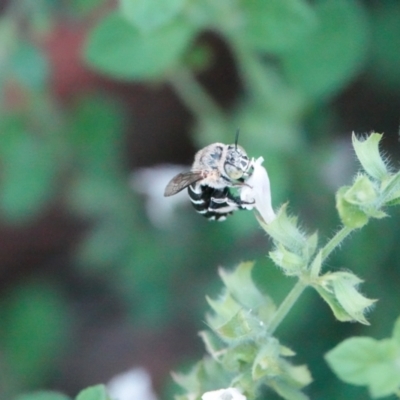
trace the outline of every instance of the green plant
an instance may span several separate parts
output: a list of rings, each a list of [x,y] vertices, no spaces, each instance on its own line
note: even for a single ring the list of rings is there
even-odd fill
[[[374,133],[364,140],[359,140],[353,134],[353,146],[364,171],[357,174],[352,185],[338,189],[336,204],[343,226],[324,246],[318,247],[317,234],[309,235],[297,227],[297,219],[287,215],[286,206],[282,206],[273,222],[266,223],[258,206],[258,219],[264,229],[274,240],[274,250],[270,252],[271,259],[286,275],[295,277],[298,281],[277,309],[269,297],[258,290],[251,278],[252,264],[241,264],[231,273],[220,270],[225,288],[218,300],[208,300],[214,313],[206,319],[211,330],[201,333],[210,357],[199,362],[188,376],[177,375],[176,380],[188,393],[177,398],[184,400],[200,397],[207,390],[220,388],[222,378],[222,387],[236,387],[250,399],[259,398],[263,386],[268,386],[287,400],[306,399],[301,389],[311,382],[311,376],[306,366],[294,366],[286,359],[296,353],[281,344],[274,333],[307,286],[314,288],[327,303],[339,321],[350,321],[368,324],[365,315],[374,302],[361,294],[358,289],[361,279],[348,270],[322,272],[323,264],[329,256],[353,230],[361,228],[372,218],[383,218],[387,214],[382,210],[390,205],[398,203],[400,198],[400,172],[391,172],[385,161],[379,153],[379,143],[381,135]],[[328,354],[327,359],[341,378],[351,383],[368,384],[374,397],[397,393],[399,388],[398,373],[399,349],[395,334],[394,339],[375,348],[373,339],[351,339]],[[358,364],[369,358],[381,358],[385,368],[378,376],[373,368],[362,375],[358,371]],[[352,357],[351,351],[362,354],[352,363],[348,362]],[[384,372],[390,368],[393,374],[387,376]],[[355,370],[353,375],[347,375],[348,370]]]
[[[331,193],[319,175],[324,159],[333,147],[329,127],[336,111],[329,102],[364,71],[393,90],[398,81],[397,18],[399,7],[395,3],[371,10],[358,1],[245,0],[120,0],[117,9],[102,8],[102,0],[40,1],[11,1],[0,21],[0,45],[1,129],[1,177],[0,208],[4,222],[25,226],[34,222],[56,197],[63,197],[68,211],[94,222],[79,243],[72,259],[78,275],[107,281],[108,290],[127,308],[127,318],[159,328],[182,310],[198,317],[200,306],[193,301],[192,289],[207,290],[197,283],[205,265],[215,266],[223,256],[227,265],[240,258],[258,258],[260,250],[248,245],[256,234],[248,214],[237,216],[223,225],[202,227],[189,213],[176,216],[177,236],[172,229],[157,230],[146,221],[139,198],[130,192],[123,150],[123,112],[110,100],[92,96],[76,102],[75,107],[63,108],[49,88],[51,66],[39,40],[65,12],[69,20],[85,18],[94,10],[103,16],[88,35],[83,56],[88,66],[114,79],[141,82],[154,90],[167,83],[194,117],[193,138],[201,146],[217,141],[231,142],[238,126],[245,135],[243,144],[250,155],[262,155],[273,178],[274,201],[278,204],[289,197],[291,207],[300,208],[320,234],[307,234],[282,206],[274,223],[260,223],[276,244],[269,256],[286,275],[298,281],[278,308],[266,293],[268,282],[250,278],[269,261],[259,258],[254,269],[249,263],[241,264],[235,272],[221,272],[225,286],[222,301],[209,300],[214,313],[208,320],[210,330],[201,334],[212,358],[200,363],[187,378],[177,374],[179,382],[190,392],[198,393],[235,384],[251,396],[263,396],[264,385],[289,398],[305,398],[302,389],[311,379],[307,367],[294,365],[289,361],[294,352],[279,343],[293,343],[301,358],[303,338],[281,338],[291,329],[276,331],[292,319],[292,331],[299,329],[300,319],[291,310],[307,287],[315,288],[339,320],[367,323],[365,313],[374,302],[357,291],[361,279],[347,270],[329,271],[325,262],[351,267],[364,277],[369,294],[386,302],[388,312],[373,313],[370,318],[382,318],[370,327],[378,337],[398,312],[396,279],[392,279],[391,271],[379,272],[376,260],[383,260],[398,234],[396,219],[386,218],[353,236],[352,246],[343,245],[342,252],[331,253],[353,231],[364,226],[370,218],[384,218],[384,208],[398,201],[398,176],[378,154],[379,135],[374,134],[364,143],[354,139],[354,145],[365,172],[337,193],[337,207],[343,226],[324,246],[317,245],[333,223],[333,208],[314,200],[315,193]],[[11,382],[11,393],[46,385],[57,354],[69,345],[68,332],[73,323],[62,291],[48,282],[40,285],[12,287],[0,310],[7,318],[0,331],[0,348],[7,348],[5,366],[17,367],[15,375],[6,375],[6,385],[0,385],[0,395],[8,397],[7,386]],[[220,106],[199,78],[215,61],[214,47],[200,36],[206,31],[220,38],[228,48],[242,85],[229,109]],[[382,363],[384,371],[396,361],[394,345],[367,345],[379,357],[389,356]],[[394,392],[398,381],[394,377],[385,388],[373,386],[371,392],[374,397]],[[324,397],[348,398],[347,392],[339,394],[323,379]],[[107,396],[104,388],[89,389],[84,395],[97,400]],[[348,377],[351,383],[364,384],[375,367],[371,361],[372,368],[356,379]],[[182,275],[185,282],[197,282],[177,293],[175,280]],[[381,226],[387,237],[376,246],[376,235]],[[65,398],[53,393],[38,393],[36,398]],[[394,264],[398,257],[392,254],[381,266]],[[282,276],[276,276],[271,291],[283,281]],[[20,102],[7,102],[10,90]],[[313,329],[319,330],[325,321],[313,321]],[[382,293],[367,286],[373,280]],[[338,376],[346,370],[339,361]],[[20,340],[28,346],[21,353]],[[244,281],[248,290],[242,294]]]

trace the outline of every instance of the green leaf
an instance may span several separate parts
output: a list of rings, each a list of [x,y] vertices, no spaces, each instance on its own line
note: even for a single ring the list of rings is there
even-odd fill
[[[27,42],[20,43],[12,57],[11,66],[11,70],[14,77],[23,85],[29,88],[36,89],[36,90],[41,89],[45,86],[49,73],[49,64],[42,51],[38,48]]]
[[[195,28],[182,20],[178,20],[155,31],[147,34],[142,33],[128,22],[120,13],[114,12],[109,15],[91,32],[85,47],[84,55],[88,64],[99,71],[120,79],[141,80],[160,79],[171,70],[179,65],[185,52],[194,40]]]
[[[45,282],[30,281],[15,287],[1,306],[2,334],[2,343],[4,356],[13,373],[19,380],[22,387],[30,387],[40,384],[53,370],[54,362],[63,352],[68,341],[70,324],[69,314],[63,299],[61,298],[59,289]]]
[[[362,281],[352,273],[344,272],[335,272],[335,278],[332,283],[334,292],[338,301],[344,309],[354,320],[367,325],[369,324],[364,316],[365,312],[377,301],[369,299],[359,293],[356,287]]]
[[[205,357],[199,362],[194,365],[188,373],[184,374],[178,373],[173,373],[172,376],[176,383],[187,391],[188,395],[187,396],[183,395],[181,399],[198,399],[205,392],[216,388],[229,387],[232,376],[224,369],[220,363],[209,357]]]
[[[237,313],[223,325],[216,327],[213,326],[214,331],[224,340],[231,340],[242,339],[250,334],[254,334],[256,327],[254,323],[254,318],[246,311],[242,310]]]
[[[307,396],[299,390],[283,380],[278,379],[268,384],[284,399],[289,400],[307,400],[310,398]]]
[[[83,390],[77,395],[76,400],[110,400],[110,398],[107,393],[106,390],[105,386],[100,384],[101,385],[98,385],[92,386]]]
[[[0,157],[2,166],[0,198],[0,207],[4,217],[14,222],[25,221],[35,216],[54,193],[56,178],[60,163],[58,138],[56,134],[47,136],[46,132],[40,135],[30,131],[30,124],[24,115],[15,115],[3,116],[0,125],[1,136],[0,141]]]
[[[172,21],[184,7],[186,0],[170,0],[166,1],[162,0],[119,0],[122,14],[135,26],[144,33],[148,33],[165,25]]]
[[[292,384],[295,388],[302,388],[311,383],[313,379],[309,370],[307,366],[303,365],[295,366],[285,361],[284,363],[285,379]]]
[[[209,305],[216,314],[212,316],[207,316],[207,322],[213,327],[217,327],[218,325],[226,323],[228,321],[242,309],[241,305],[227,292],[220,296],[217,300],[212,299],[208,297],[206,298]]]
[[[275,377],[281,375],[282,371],[280,359],[280,345],[278,340],[274,338],[270,338],[268,341],[259,348],[252,367],[252,376],[255,381],[263,377]]]
[[[358,72],[364,60],[367,47],[367,31],[366,20],[362,9],[355,1],[339,0],[317,1],[315,8],[319,19],[317,28],[294,48],[282,58],[282,65],[289,81],[298,88],[308,97],[315,100],[330,97],[336,93]]]
[[[307,237],[307,245],[304,250],[303,253],[307,260],[309,260],[314,254],[317,248],[318,244],[318,232],[315,232],[315,233]]]
[[[300,256],[285,249],[285,247],[278,243],[275,250],[268,253],[271,258],[275,264],[282,268],[285,274],[289,276],[295,276],[301,274],[302,268],[306,265],[306,261]]]
[[[221,356],[221,350],[225,349],[226,348],[226,344],[213,332],[209,330],[205,331],[203,331],[199,332],[199,335],[202,339],[205,345],[207,351],[214,359],[219,360]]]
[[[264,225],[263,227],[276,243],[280,243],[288,249],[295,253],[301,254],[306,238],[297,226],[297,218],[293,217],[289,217],[286,210],[287,208],[287,204],[284,204],[279,210],[276,217],[272,222],[267,225]]]
[[[388,175],[388,171],[379,150],[379,144],[382,138],[382,134],[374,133],[370,134],[365,140],[360,140],[353,131],[352,140],[353,146],[357,156],[362,166],[367,173],[372,177],[380,181],[384,180]]]
[[[399,204],[400,200],[400,171],[391,176],[391,177],[385,180],[382,184],[381,201],[387,205],[394,205]]]
[[[400,348],[393,340],[387,339],[379,341],[366,337],[356,337],[345,340],[325,355],[326,360],[331,368],[343,381],[356,385],[364,385],[368,386],[372,397],[376,398],[387,396],[396,392],[400,385],[400,369],[398,360],[400,359]]]
[[[90,174],[82,173],[71,185],[69,193],[69,206],[77,212],[82,213],[86,215],[100,217],[105,217],[117,214],[122,216],[126,211],[124,204],[124,197],[122,189],[122,182],[113,175],[107,176],[103,170],[96,171]],[[124,210],[124,213],[113,213],[118,210]],[[93,168],[94,165],[89,165],[88,168]]]
[[[357,287],[362,281],[352,273],[341,271],[328,273],[318,278],[313,285],[320,294],[327,302],[332,309],[336,317],[337,318],[342,321],[356,321],[367,325],[369,324],[364,315],[369,308],[374,304],[375,300],[368,299],[359,293]]]
[[[123,115],[117,104],[105,100],[99,97],[86,97],[79,100],[70,116],[70,121],[66,135],[77,159],[76,164],[87,172],[99,175],[103,178],[108,175],[113,177],[116,171],[122,169],[121,161],[123,126]]]
[[[314,287],[320,295],[325,301],[331,309],[335,317],[340,321],[351,321],[352,319],[340,304],[337,299],[335,295],[332,292],[332,291],[325,288],[319,285],[315,285]]]
[[[253,262],[242,262],[232,271],[228,271],[221,268],[219,270],[219,274],[221,278],[232,297],[242,305],[249,309],[256,310],[262,305],[263,306],[267,305],[274,307],[271,299],[260,291],[255,284],[252,278],[252,272],[254,264]]]
[[[242,6],[245,14],[246,24],[243,33],[244,40],[258,51],[270,52],[275,53],[285,51],[292,48],[303,41],[316,25],[317,19],[312,7],[306,2],[302,0],[244,0]]]
[[[242,370],[244,364],[248,364],[252,363],[256,355],[257,349],[257,345],[253,342],[248,341],[240,342],[237,346],[232,344],[224,349],[222,356],[223,356],[220,361],[224,368],[230,371],[238,371]]]
[[[77,257],[82,265],[89,270],[92,268],[97,269],[100,267],[107,267],[125,258],[132,238],[128,229],[116,218],[106,218],[98,223],[91,232],[87,235],[86,239],[82,242],[77,250]]]
[[[38,392],[34,392],[32,393],[19,395],[15,400],[69,400],[71,399],[67,396],[63,394],[57,392],[49,391],[40,391]]]

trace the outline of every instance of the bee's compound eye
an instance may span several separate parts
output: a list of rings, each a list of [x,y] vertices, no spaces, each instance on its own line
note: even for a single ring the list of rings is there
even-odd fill
[[[229,178],[233,180],[237,180],[241,178],[243,176],[244,172],[242,169],[229,163],[225,163],[224,167],[225,171]]]

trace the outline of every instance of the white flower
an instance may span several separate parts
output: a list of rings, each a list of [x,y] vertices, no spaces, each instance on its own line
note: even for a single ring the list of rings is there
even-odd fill
[[[254,207],[253,205],[247,208],[251,208],[255,207],[267,225],[274,220],[276,216],[273,210],[272,205],[269,177],[266,170],[262,165],[264,159],[260,157],[253,162],[254,171],[241,190],[240,195],[241,200],[245,202],[255,202]]]
[[[158,400],[152,390],[151,380],[149,375],[144,368],[134,368],[112,378],[107,385],[107,392],[112,400]]]
[[[241,394],[239,390],[235,388],[229,388],[225,389],[222,389],[214,391],[207,392],[203,394],[202,399],[203,400],[248,400],[245,396]]]

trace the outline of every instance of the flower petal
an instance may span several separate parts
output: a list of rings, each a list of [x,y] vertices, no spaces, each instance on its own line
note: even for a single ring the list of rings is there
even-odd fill
[[[266,169],[262,165],[264,158],[260,157],[253,162],[254,171],[241,190],[240,195],[241,200],[245,202],[255,202],[254,206],[267,224],[271,222],[276,217],[272,207],[271,197],[270,182]],[[253,208],[253,205],[249,205],[249,209]]]

